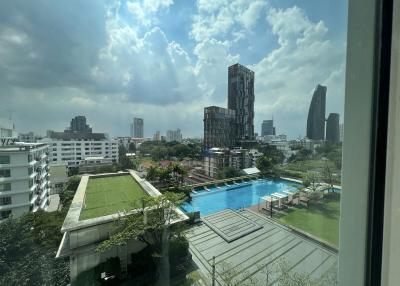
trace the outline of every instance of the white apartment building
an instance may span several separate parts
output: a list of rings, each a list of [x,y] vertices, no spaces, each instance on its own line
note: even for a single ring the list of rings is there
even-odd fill
[[[176,130],[168,130],[166,134],[166,140],[167,142],[171,142],[175,141],[178,142],[182,142],[182,137],[181,130],[179,128]]]
[[[263,156],[263,153],[260,152],[256,149],[250,149],[249,152],[250,162],[250,166],[252,167],[256,167],[256,164],[257,160]]]
[[[49,204],[50,184],[48,171],[49,171],[47,155],[48,145],[43,143],[30,143],[14,142],[10,144],[10,140],[7,144],[0,145],[0,220],[4,219],[12,215],[14,218],[19,217],[25,213],[31,211],[35,212],[39,209],[43,209]]]
[[[49,138],[45,138],[41,140],[49,145],[49,159],[51,164],[59,164],[66,162],[68,167],[79,167],[82,161],[84,161],[86,157],[99,157],[109,158],[114,162],[118,162],[118,140],[109,139],[102,133],[76,133],[52,132]]]
[[[68,169],[67,164],[68,163],[65,162],[58,164],[50,164],[49,167],[49,171],[51,178],[50,186],[51,188],[51,194],[54,194],[62,192],[68,181]]]

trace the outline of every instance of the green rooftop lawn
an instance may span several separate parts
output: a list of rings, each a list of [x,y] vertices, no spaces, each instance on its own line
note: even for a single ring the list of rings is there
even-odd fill
[[[294,227],[304,231],[333,245],[338,246],[339,236],[339,227],[340,205],[340,196],[332,193],[327,195],[320,203],[310,203],[309,208],[303,207],[296,207],[287,211],[283,215],[278,215],[278,219],[283,223]]]
[[[119,211],[128,211],[137,208],[141,206],[141,199],[147,195],[136,181],[130,175],[124,175],[122,176],[117,176],[101,178],[90,178],[87,186],[85,198],[85,205],[84,205],[80,215],[80,220],[83,220],[117,213]]]

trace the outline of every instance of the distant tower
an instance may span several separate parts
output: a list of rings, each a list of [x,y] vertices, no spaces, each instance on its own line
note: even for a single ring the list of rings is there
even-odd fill
[[[324,140],[325,134],[325,117],[326,101],[326,97],[327,87],[319,85],[317,85],[316,89],[315,89],[309,109],[308,117],[307,122],[307,137],[312,140]]]
[[[339,143],[340,139],[339,120],[339,114],[337,113],[330,113],[327,120],[326,127],[326,140],[332,143]]]
[[[235,136],[237,141],[244,140],[254,140],[254,98],[255,100],[254,91],[254,72],[247,68],[239,64],[235,64],[228,68],[228,109],[234,110],[236,118],[235,121]]]
[[[275,135],[274,132],[273,120],[263,120],[262,125],[261,136],[274,135]]]
[[[131,137],[138,138],[144,138],[144,122],[142,118],[134,118],[133,121],[133,125],[131,125]]]
[[[69,128],[65,130],[65,132],[70,133],[92,133],[92,129],[86,122],[86,117],[84,116],[76,116],[71,120],[70,125],[70,127]]]

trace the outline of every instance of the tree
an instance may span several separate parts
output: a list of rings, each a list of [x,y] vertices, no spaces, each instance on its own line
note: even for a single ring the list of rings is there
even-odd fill
[[[234,168],[232,167],[224,167],[224,168],[218,171],[217,174],[216,178],[219,179],[233,178],[236,177],[240,176],[240,172]]]
[[[178,218],[178,215],[175,210],[176,206],[180,205],[184,200],[184,195],[168,192],[164,194],[156,197],[149,197],[143,198],[141,212],[134,214],[121,217],[117,219],[116,232],[108,239],[102,242],[98,247],[98,251],[104,251],[114,246],[124,244],[131,239],[137,239],[143,242],[152,248],[156,253],[160,254],[162,249],[162,234],[165,228],[166,227],[170,227],[173,220]],[[170,235],[174,235],[175,228],[171,228]]]
[[[41,211],[34,213],[28,213],[17,219],[9,218],[0,224],[0,285],[67,285],[69,280],[69,262],[62,259],[55,259],[55,254],[62,236],[60,232],[61,225],[64,219],[65,213],[56,212],[48,213]]]
[[[262,145],[258,146],[258,151],[269,157],[274,165],[278,164],[282,164],[285,158],[284,153],[276,148],[277,147],[269,144],[264,144],[266,145]]]
[[[158,177],[158,168],[154,166],[150,166],[147,170],[146,179],[149,181],[155,181]]]
[[[330,185],[330,188],[332,191],[335,180],[333,175],[333,171],[332,169],[326,161],[323,172],[323,178],[326,183]]]
[[[98,246],[97,251],[105,251],[113,247],[126,244],[128,240],[136,239],[146,244],[156,256],[160,257],[160,265],[159,269],[161,277],[169,277],[168,245],[172,237],[180,236],[183,229],[177,225],[172,226],[172,222],[179,218],[175,210],[176,207],[183,203],[184,199],[184,195],[180,194],[168,192],[160,196],[143,198],[143,206],[140,213],[128,215],[118,218],[116,222],[115,234],[112,235]]]
[[[135,152],[136,152],[136,147],[135,142],[134,144],[133,142],[129,144],[128,148],[129,152],[132,152],[130,153]]]
[[[175,188],[179,188],[183,184],[184,180],[187,175],[187,171],[180,165],[176,163],[169,165],[168,169],[170,173],[171,180]]]
[[[259,170],[264,174],[271,173],[273,170],[274,165],[273,164],[272,159],[266,155],[265,154],[256,161],[256,165]]]

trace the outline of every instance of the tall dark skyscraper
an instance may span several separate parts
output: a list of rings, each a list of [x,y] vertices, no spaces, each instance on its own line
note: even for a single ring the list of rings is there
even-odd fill
[[[247,68],[239,64],[235,64],[228,68],[228,108],[235,111],[235,136],[237,141],[246,140],[254,140],[254,98],[255,100],[254,91],[254,72]]]
[[[86,117],[84,116],[76,116],[71,120],[70,125],[70,127],[69,128],[65,130],[65,132],[70,133],[92,133],[92,129],[86,122]]]
[[[307,122],[307,138],[314,140],[325,140],[325,117],[326,101],[326,97],[327,87],[319,85],[317,85],[316,89],[315,89],[309,109],[308,117]]]
[[[204,108],[204,144],[205,148],[220,147],[230,148],[235,147],[234,127],[235,125],[235,111],[225,108],[215,106],[212,106]]]
[[[330,113],[327,120],[326,125],[326,140],[332,143],[338,143],[340,140],[339,119],[339,114],[337,113]]]

